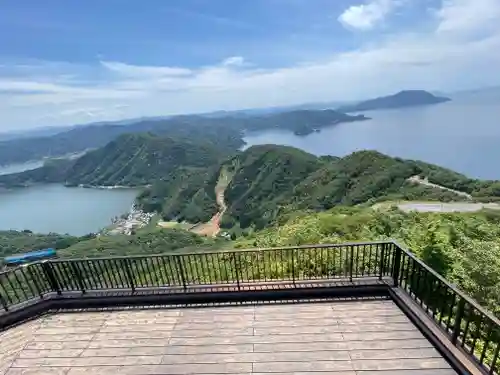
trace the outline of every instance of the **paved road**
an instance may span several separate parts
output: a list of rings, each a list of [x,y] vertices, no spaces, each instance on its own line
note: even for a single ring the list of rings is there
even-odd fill
[[[473,212],[478,211],[485,208],[491,209],[500,210],[500,204],[492,203],[469,203],[465,202],[459,203],[404,203],[398,204],[398,208],[406,212],[410,211],[429,212]]]
[[[449,191],[453,193],[467,198],[468,199],[472,199],[472,197],[470,194],[460,191],[449,188],[429,182],[427,178],[421,178],[417,175],[418,176],[413,176],[409,178],[408,179],[409,182],[415,183],[423,185],[430,187],[437,188],[443,190]]]

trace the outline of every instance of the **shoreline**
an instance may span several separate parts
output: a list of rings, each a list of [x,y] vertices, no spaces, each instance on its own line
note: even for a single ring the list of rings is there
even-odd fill
[[[116,185],[95,185],[79,184],[75,186],[67,185],[65,184],[64,186],[69,188],[74,187],[84,188],[93,189],[109,190],[118,189],[142,189],[150,187],[151,185],[134,186]]]

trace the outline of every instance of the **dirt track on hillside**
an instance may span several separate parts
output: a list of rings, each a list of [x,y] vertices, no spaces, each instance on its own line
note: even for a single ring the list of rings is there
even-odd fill
[[[200,235],[215,237],[220,231],[220,222],[222,217],[227,209],[225,202],[224,192],[227,187],[229,183],[229,179],[225,172],[221,170],[221,175],[217,184],[215,188],[216,201],[219,207],[219,211],[207,222],[196,226],[191,229],[191,231]]]

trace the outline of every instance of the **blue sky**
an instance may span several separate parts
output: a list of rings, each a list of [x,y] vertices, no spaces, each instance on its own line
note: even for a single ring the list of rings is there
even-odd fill
[[[318,101],[354,100],[410,88],[450,91],[500,83],[499,65],[500,61],[500,0],[166,0],[4,0],[0,9],[0,131],[137,117],[293,104]]]

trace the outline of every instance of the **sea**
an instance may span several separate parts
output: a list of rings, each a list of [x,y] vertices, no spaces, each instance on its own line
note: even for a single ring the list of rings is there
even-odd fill
[[[325,155],[344,156],[359,150],[375,150],[393,156],[409,159],[417,159],[449,168],[473,178],[486,179],[500,179],[500,90],[489,93],[457,95],[452,101],[435,105],[399,109],[362,112],[372,120],[340,124],[325,128],[319,132],[304,136],[297,136],[287,131],[267,131],[247,134],[245,138],[247,148],[253,145],[266,144],[279,144],[293,146],[317,155]]]

